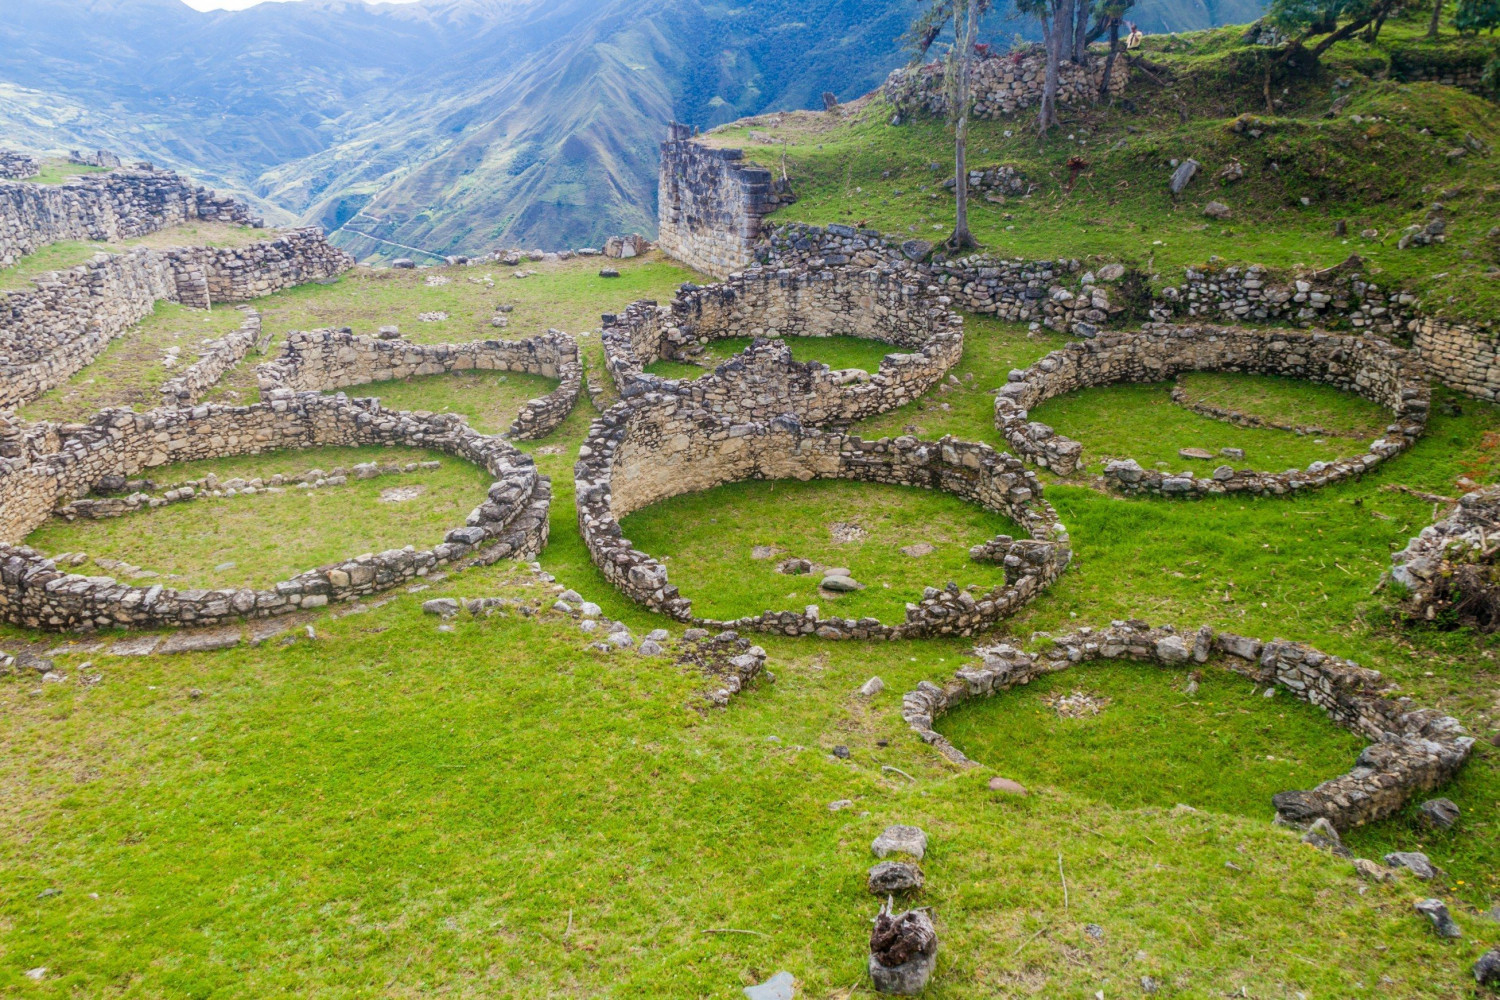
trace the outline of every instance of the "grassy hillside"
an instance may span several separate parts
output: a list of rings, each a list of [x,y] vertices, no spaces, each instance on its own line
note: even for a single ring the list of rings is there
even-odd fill
[[[1063,109],[1063,127],[1039,143],[1029,115],[972,124],[970,167],[1014,164],[1035,188],[1030,195],[997,203],[975,198],[970,222],[986,251],[1035,259],[1078,258],[1089,264],[1118,260],[1144,267],[1168,284],[1215,255],[1230,263],[1259,263],[1284,273],[1328,267],[1357,252],[1381,282],[1412,288],[1432,312],[1491,323],[1500,309],[1500,236],[1491,234],[1500,216],[1500,105],[1481,96],[1432,83],[1402,83],[1398,75],[1456,63],[1480,63],[1500,42],[1447,35],[1436,44],[1423,40],[1424,18],[1388,23],[1376,44],[1342,43],[1331,51],[1320,74],[1278,85],[1276,113],[1267,115],[1255,66],[1261,51],[1243,44],[1241,27],[1173,37],[1148,37],[1127,94],[1113,105]],[[779,127],[767,117],[715,131],[712,141],[745,148],[752,159],[779,165],[784,151],[799,201],[781,212],[783,218],[819,222],[858,222],[939,242],[952,230],[954,198],[941,184],[953,176],[950,127],[924,118],[891,127],[891,109],[877,99],[835,122],[824,115],[788,116]],[[1395,246],[1405,226],[1424,223],[1433,202],[1445,207],[1447,243],[1401,251]],[[1167,190],[1174,162],[1189,158],[1204,165],[1197,178],[1177,200]],[[1203,215],[1211,199],[1227,205],[1233,216],[1223,221]],[[1218,177],[1233,161],[1243,165],[1243,179],[1230,182]]]

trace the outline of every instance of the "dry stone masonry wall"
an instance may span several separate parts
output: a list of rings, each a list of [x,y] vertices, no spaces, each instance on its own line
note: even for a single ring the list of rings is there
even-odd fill
[[[30,155],[12,151],[0,150],[0,180],[26,180],[37,176],[41,170],[41,163]]]
[[[173,225],[198,219],[256,226],[264,225],[245,205],[196,185],[176,173],[144,166],[70,178],[58,185],[19,182],[0,182],[0,268],[11,266],[16,260],[49,244],[63,240],[116,241],[143,236]]]
[[[1278,821],[1303,827],[1323,818],[1342,831],[1398,813],[1412,798],[1450,781],[1470,756],[1474,742],[1456,720],[1435,710],[1418,708],[1383,684],[1380,673],[1298,643],[1279,640],[1265,642],[1204,627],[1193,633],[1180,633],[1171,626],[1153,628],[1140,621],[1116,621],[1104,630],[1085,629],[1053,639],[1043,651],[1032,655],[1003,644],[974,650],[982,662],[961,667],[953,679],[942,685],[924,682],[903,697],[903,717],[918,736],[958,763],[972,763],[933,728],[940,715],[970,699],[988,697],[1083,661],[1126,659],[1154,663],[1170,668],[1188,668],[1218,657],[1225,667],[1260,684],[1280,688],[1326,712],[1335,723],[1373,741],[1349,772],[1308,790],[1286,791],[1272,797]]]
[[[199,360],[186,368],[182,374],[164,383],[159,390],[165,406],[189,406],[195,403],[211,388],[216,385],[224,373],[238,364],[262,337],[262,324],[260,314],[250,307],[240,306],[244,319],[240,327],[221,338],[214,339],[204,346]]]
[[[0,619],[26,627],[57,631],[214,625],[308,609],[388,589],[442,566],[532,557],[546,544],[550,482],[536,471],[533,460],[499,438],[480,434],[452,414],[418,414],[383,410],[376,401],[276,390],[264,401],[248,408],[211,405],[150,411],[105,410],[84,427],[7,428],[1,435],[0,481]],[[496,479],[483,502],[431,549],[407,548],[365,555],[299,575],[268,590],[175,590],[161,586],[135,587],[108,578],[72,575],[19,542],[58,508],[84,497],[98,485],[171,463],[309,447],[362,445],[404,446],[439,450],[483,467]]]
[[[17,407],[60,384],[98,357],[110,341],[150,314],[158,300],[202,306],[261,296],[304,282],[332,277],[353,266],[353,258],[329,244],[317,229],[305,229],[236,249],[196,248],[159,250],[138,247],[121,254],[98,254],[87,263],[35,279],[35,290],[0,293],[0,410]]]
[[[667,140],[662,144],[659,179],[659,248],[669,255],[719,279],[747,266],[753,258],[753,248],[760,238],[764,216],[795,200],[788,186],[766,169],[746,164],[741,150],[712,148],[693,140],[691,128],[673,123]]]
[[[562,423],[576,403],[581,390],[583,373],[576,339],[557,330],[523,340],[486,340],[461,344],[419,345],[403,340],[389,340],[355,336],[349,329],[289,333],[282,356],[257,368],[258,380],[263,391],[283,388],[306,391],[326,391],[358,385],[468,370],[515,371],[559,380],[559,387],[549,395],[527,402],[508,432],[511,438],[527,440],[543,437]]]
[[[986,446],[947,438],[934,442],[907,437],[872,441],[809,429],[792,416],[780,416],[767,423],[735,422],[671,394],[653,393],[614,406],[593,424],[574,471],[580,531],[592,558],[605,576],[631,598],[658,612],[705,627],[843,639],[897,639],[936,635],[969,635],[991,626],[1035,597],[1062,573],[1072,558],[1067,533],[1041,495],[1041,484],[1014,459]],[[1013,519],[1030,537],[999,536],[976,548],[973,558],[1003,562],[1007,583],[977,595],[955,587],[927,589],[921,602],[908,605],[904,623],[890,626],[875,619],[822,618],[817,608],[768,612],[728,622],[693,617],[690,602],[669,582],[665,566],[651,555],[634,549],[619,527],[624,516],[667,498],[745,479],[816,479],[855,480],[944,490]]]
[[[1463,496],[1449,515],[1424,528],[1403,550],[1392,555],[1390,578],[1406,589],[1406,607],[1418,618],[1433,620],[1451,609],[1491,632],[1500,625],[1496,612],[1500,604],[1500,583],[1495,576],[1496,557],[1500,550],[1500,486],[1492,486]]]
[[[988,55],[972,63],[972,113],[979,118],[999,118],[1039,103],[1043,90],[1046,62],[1045,54],[1039,45],[1013,53]],[[943,81],[944,69],[941,62],[894,70],[884,85],[884,94],[903,116],[914,114],[946,115],[949,101]],[[1057,99],[1060,104],[1088,104],[1096,99],[1104,77],[1106,57],[1091,54],[1086,64],[1080,65],[1066,60],[1061,65]],[[1122,93],[1128,81],[1128,66],[1125,59],[1115,59],[1108,91],[1115,96]]]
[[[813,425],[856,420],[906,404],[931,388],[962,357],[962,320],[934,290],[882,271],[836,268],[820,271],[751,271],[708,287],[686,286],[668,306],[637,302],[619,316],[606,316],[602,336],[607,368],[625,399],[649,392],[683,392],[673,381],[648,374],[642,369],[660,358],[689,356],[709,341],[729,337],[756,338],[753,347],[689,386],[694,399],[715,413],[760,420],[787,413]],[[904,350],[885,356],[878,371],[834,370],[818,362],[796,363],[784,343],[763,343],[763,338],[835,336],[842,335],[878,341]]]
[[[1365,454],[1282,473],[1239,470],[1225,464],[1205,478],[1142,469],[1134,460],[1110,462],[1104,473],[1109,486],[1123,492],[1188,497],[1237,492],[1267,496],[1314,488],[1360,475],[1411,446],[1425,429],[1431,398],[1423,373],[1411,354],[1380,339],[1315,332],[1269,330],[1235,327],[1147,324],[1140,332],[1103,334],[1092,340],[1070,343],[1022,371],[1011,371],[1009,383],[1000,389],[995,404],[996,424],[1016,452],[1062,476],[1078,468],[1082,444],[1056,434],[1050,426],[1029,420],[1029,411],[1045,400],[1083,388],[1122,382],[1160,382],[1188,371],[1256,372],[1310,380],[1363,396],[1391,410],[1395,420]]]

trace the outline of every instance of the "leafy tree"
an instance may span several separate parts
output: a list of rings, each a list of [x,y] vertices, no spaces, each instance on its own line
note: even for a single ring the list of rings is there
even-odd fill
[[[1263,84],[1267,113],[1275,114],[1270,90],[1273,76],[1290,66],[1309,72],[1329,48],[1371,25],[1382,21],[1402,4],[1405,0],[1271,0],[1264,20],[1289,35],[1289,41],[1267,61]],[[1320,41],[1312,45],[1312,39],[1320,37]]]
[[[1462,34],[1476,34],[1481,31],[1493,32],[1500,27],[1500,0],[1460,0],[1454,19],[1454,26]]]
[[[969,226],[968,209],[967,129],[972,102],[971,78],[980,17],[989,12],[993,0],[925,0],[925,9],[908,31],[907,39],[916,52],[916,61],[920,61],[950,25],[955,40],[946,57],[943,76],[950,118],[955,126],[955,173],[956,219],[955,228],[947,243],[950,250],[962,250],[978,246]]]
[[[1113,70],[1120,48],[1120,29],[1124,21],[1124,15],[1134,7],[1136,0],[1099,0],[1096,7],[1094,25],[1089,32],[1086,42],[1093,42],[1107,31],[1109,35],[1109,52],[1100,84],[1098,99],[1103,100],[1108,94]]]

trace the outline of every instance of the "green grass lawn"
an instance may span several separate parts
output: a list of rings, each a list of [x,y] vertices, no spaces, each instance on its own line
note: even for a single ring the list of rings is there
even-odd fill
[[[823,337],[806,337],[796,336],[782,338],[789,348],[794,360],[800,362],[820,362],[835,370],[858,369],[873,373],[878,370],[885,356],[892,353],[907,353],[902,349],[881,342],[849,336],[838,335]],[[644,368],[649,373],[667,378],[698,378],[751,346],[752,340],[746,336],[711,340],[694,364],[661,358]]]
[[[693,602],[695,614],[727,620],[767,610],[800,610],[808,604],[819,604],[825,616],[876,617],[888,624],[903,623],[905,603],[920,601],[924,587],[977,584],[985,592],[1005,582],[1003,566],[969,560],[968,549],[1001,533],[1024,538],[1024,532],[1009,519],[943,493],[885,485],[829,480],[808,482],[784,481],[734,483],[668,500],[624,518],[621,528],[637,547],[665,561],[671,581]],[[846,568],[868,589],[835,597],[819,593],[821,574],[790,576],[777,572],[777,563],[789,557],[809,559],[817,566]],[[833,525],[855,525],[865,537],[843,543],[834,538]],[[899,549],[921,542],[934,546],[936,551],[918,558],[907,557]],[[759,545],[779,550],[772,558],[754,559],[751,550]]]
[[[1393,419],[1390,411],[1362,397],[1320,384],[1278,376],[1212,372],[1194,372],[1181,375],[1176,382],[1190,402],[1225,408],[1272,422],[1318,427],[1340,437],[1367,441],[1380,436]]]
[[[450,456],[417,450],[373,448],[327,448],[167,467],[151,471],[151,478],[164,486],[216,472],[221,478],[249,478],[351,467],[360,462],[402,463],[435,459],[443,463],[439,469],[351,482],[344,486],[302,490],[288,485],[285,493],[201,499],[106,520],[50,521],[28,536],[27,544],[49,553],[85,551],[92,557],[123,561],[160,574],[167,584],[181,588],[246,586],[262,588],[310,569],[366,553],[412,545],[430,549],[482,499],[491,480],[483,470]],[[421,487],[420,495],[393,502],[382,494],[406,486]]]
[[[365,384],[341,390],[354,398],[378,398],[384,408],[400,410],[423,410],[458,413],[468,418],[469,425],[485,434],[500,434],[508,429],[523,406],[532,399],[547,395],[557,388],[558,380],[523,373],[491,371],[466,371]]]
[[[1280,692],[1270,700],[1260,696],[1264,689],[1213,664],[1204,670],[1197,693],[1184,695],[1187,672],[1124,662],[1074,667],[993,698],[966,704],[942,720],[938,728],[971,758],[1022,783],[1069,789],[1121,808],[1189,806],[1269,821],[1276,816],[1270,797],[1279,791],[1308,788],[1347,770],[1366,742],[1353,734],[1332,732],[1323,713]],[[1099,714],[1060,711],[1057,699],[1083,693]]]
[[[1245,459],[1228,461],[1236,467],[1273,472],[1362,453],[1369,443],[1341,437],[1317,437],[1276,429],[1243,427],[1195,413],[1173,402],[1170,383],[1126,383],[1090,388],[1056,397],[1031,409],[1031,419],[1048,424],[1062,434],[1082,442],[1084,463],[1096,467],[1111,459],[1133,458],[1147,468],[1163,462],[1174,471],[1189,469],[1202,476],[1226,461],[1218,457],[1208,460],[1184,459],[1177,454],[1181,447],[1205,448],[1217,454],[1222,447],[1243,448]],[[1290,396],[1299,398],[1302,384]]]
[[[51,160],[43,162],[40,174],[28,180],[33,183],[48,184],[60,184],[70,177],[106,173],[110,172],[110,168],[99,167],[90,165],[72,163],[65,160]]]

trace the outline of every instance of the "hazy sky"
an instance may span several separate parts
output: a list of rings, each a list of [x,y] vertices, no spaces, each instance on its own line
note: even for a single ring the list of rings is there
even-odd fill
[[[236,10],[254,6],[263,2],[297,2],[297,0],[183,0],[189,6],[199,10],[206,10],[223,9]],[[415,2],[414,0],[365,0],[365,2],[390,3]]]

